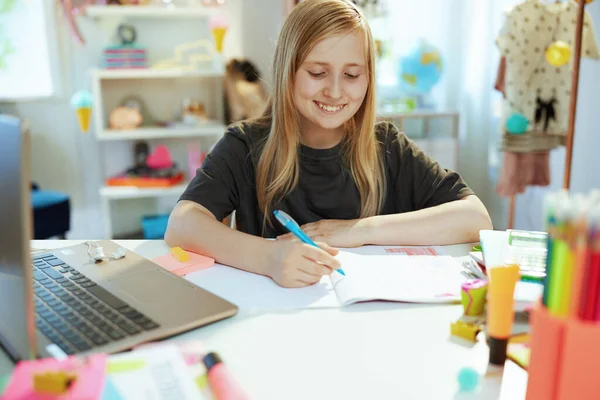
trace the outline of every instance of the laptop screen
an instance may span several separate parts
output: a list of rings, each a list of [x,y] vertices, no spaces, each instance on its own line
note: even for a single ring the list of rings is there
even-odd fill
[[[30,207],[29,148],[28,133],[17,118],[0,115],[0,345],[15,359],[31,358],[36,354],[31,269],[29,243],[31,228]]]

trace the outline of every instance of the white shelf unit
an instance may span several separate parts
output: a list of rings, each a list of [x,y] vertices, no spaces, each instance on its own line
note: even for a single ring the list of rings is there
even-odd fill
[[[217,122],[210,122],[201,126],[186,128],[143,128],[128,130],[120,130],[104,129],[96,133],[96,138],[100,141],[131,140],[147,140],[158,139],[181,138],[187,138],[213,136],[222,134],[226,128],[224,124]]]
[[[460,155],[459,148],[459,134],[460,124],[459,113],[450,111],[418,110],[403,112],[391,112],[383,111],[377,113],[377,119],[393,122],[400,132],[405,132],[409,138],[416,142],[421,149],[441,164],[443,168],[457,169]],[[420,120],[422,124],[420,135],[414,135],[406,129],[408,127],[411,120]],[[450,135],[440,136],[435,134],[435,123],[442,121],[450,124],[450,129],[444,127],[443,132],[451,131]]]
[[[101,197],[109,200],[128,199],[134,199],[167,196],[178,196],[182,194],[187,186],[188,185],[183,184],[181,185],[177,185],[167,188],[144,188],[125,186],[105,186],[101,187],[99,192]]]
[[[187,163],[183,152],[178,152],[188,143],[202,141],[203,150],[208,150],[205,144],[213,144],[225,133],[223,92],[224,66],[213,61],[202,70],[191,70],[182,68],[164,69],[96,69],[91,70],[92,92],[94,98],[93,129],[100,153],[102,186],[98,189],[103,215],[103,236],[109,239],[126,232],[122,226],[126,224],[128,229],[138,216],[146,215],[159,204],[169,204],[183,193],[189,181]],[[121,173],[132,165],[126,163],[132,152],[120,142],[131,145],[139,141],[150,141],[150,149],[166,140],[172,152],[173,159],[186,174],[186,183],[166,188],[111,187],[104,184],[106,178]],[[87,9],[88,16],[101,17],[107,16],[154,17],[204,17],[213,13],[214,9],[186,8],[171,10],[148,6],[94,6]],[[111,129],[108,123],[110,112],[127,98],[132,96],[142,101],[146,110],[152,121],[145,121],[136,129],[122,130]],[[179,123],[164,125],[168,121],[178,120],[175,110],[180,110],[184,98],[192,98],[205,104],[208,121],[197,125],[186,125]],[[169,54],[162,54],[161,58],[169,58]],[[124,202],[117,206],[116,202]]]
[[[125,18],[195,18],[215,15],[219,11],[216,8],[199,6],[169,6],[147,5],[130,6],[116,5],[90,5],[85,8],[85,15],[94,18],[106,18],[110,17]]]
[[[138,69],[95,69],[93,73],[97,79],[157,79],[184,78],[213,77],[224,77],[224,72],[222,69],[204,70],[192,70],[176,68],[164,69],[152,68]]]

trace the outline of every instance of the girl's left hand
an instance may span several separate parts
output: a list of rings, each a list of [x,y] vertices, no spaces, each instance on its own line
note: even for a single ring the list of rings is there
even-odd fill
[[[309,223],[301,226],[302,230],[313,240],[323,242],[330,246],[343,248],[358,247],[366,244],[365,240],[366,238],[364,230],[361,223],[361,219],[355,219],[353,220],[321,220],[317,222]],[[291,232],[277,237],[277,239],[290,240],[296,238]]]

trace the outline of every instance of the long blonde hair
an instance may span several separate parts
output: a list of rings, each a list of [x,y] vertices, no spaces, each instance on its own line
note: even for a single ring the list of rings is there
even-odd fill
[[[264,214],[264,222],[271,221],[270,215],[275,204],[292,191],[297,184],[299,172],[298,159],[298,149],[300,141],[300,122],[293,98],[293,84],[297,71],[313,47],[320,41],[333,35],[362,32],[366,43],[366,57],[368,80],[368,88],[363,103],[352,119],[344,124],[345,136],[343,147],[343,155],[359,191],[361,203],[360,218],[376,215],[381,208],[385,197],[385,179],[383,161],[378,150],[379,145],[375,133],[375,116],[374,45],[371,33],[365,18],[357,8],[347,0],[305,0],[296,6],[287,18],[281,31],[274,56],[273,69],[273,90],[264,115],[260,119],[263,123],[270,124],[270,130],[257,165],[256,184],[259,208]]]

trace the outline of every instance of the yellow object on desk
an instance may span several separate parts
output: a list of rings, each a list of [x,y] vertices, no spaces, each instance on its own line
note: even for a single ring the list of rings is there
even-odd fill
[[[190,260],[190,255],[184,250],[180,247],[174,247],[170,249],[170,251],[171,255],[180,262],[186,262]]]
[[[477,334],[481,331],[481,326],[478,324],[471,324],[461,320],[457,320],[457,321],[451,324],[451,335],[459,337],[470,341],[475,342]]]
[[[33,376],[33,387],[36,393],[54,395],[60,395],[66,393],[71,385],[76,380],[76,375],[72,373],[68,373],[63,371],[58,371],[56,372],[48,372],[38,373]]]

